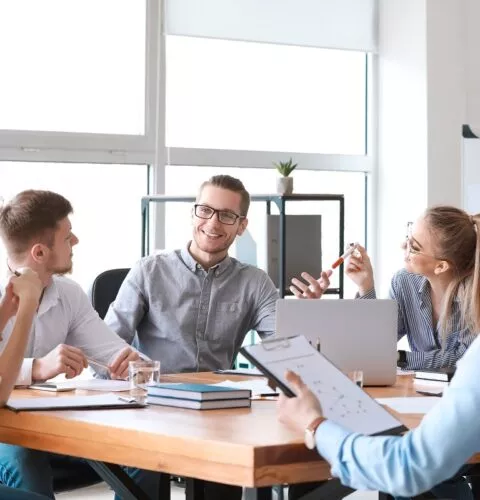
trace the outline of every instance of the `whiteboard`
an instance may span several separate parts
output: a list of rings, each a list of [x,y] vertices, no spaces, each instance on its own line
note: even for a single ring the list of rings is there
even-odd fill
[[[475,214],[480,213],[480,138],[472,131],[468,125],[463,125],[462,172],[462,204],[464,209],[470,214]]]

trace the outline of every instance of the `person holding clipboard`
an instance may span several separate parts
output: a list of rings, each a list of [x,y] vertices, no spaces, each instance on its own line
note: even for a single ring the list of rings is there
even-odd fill
[[[289,371],[285,376],[296,396],[291,398],[281,394],[278,403],[278,414],[279,420],[294,429],[305,434],[306,443],[309,447],[316,448],[320,455],[331,464],[332,475],[339,478],[343,485],[362,490],[378,490],[401,498],[415,496],[430,489],[439,498],[450,498],[458,500],[474,499],[466,483],[452,482],[434,486],[450,478],[476,453],[480,451],[480,387],[478,383],[480,376],[480,338],[477,338],[460,361],[449,388],[441,399],[425,417],[417,428],[402,436],[381,436],[373,437],[351,432],[324,418],[318,399],[295,373]],[[480,331],[480,312],[477,313],[476,329]]]
[[[468,318],[468,310],[480,310],[480,215],[469,215],[461,209],[451,206],[437,206],[428,209],[413,223],[408,223],[406,239],[403,245],[405,267],[394,275],[391,282],[389,297],[398,302],[398,340],[407,337],[411,351],[399,350],[397,364],[402,368],[412,370],[453,367],[476,337]],[[358,299],[376,299],[372,265],[365,249],[359,244],[346,262],[346,274],[358,285]],[[317,280],[305,273],[301,276],[310,284],[308,285],[295,278],[291,290],[298,298],[320,298],[323,292]]]
[[[0,405],[4,406],[15,384],[24,356],[25,349],[28,341],[31,325],[36,312],[43,287],[38,275],[30,269],[24,268],[11,277],[4,293],[0,300],[0,334],[9,319],[16,315],[15,323],[7,345],[0,355]],[[0,499],[5,500],[48,500],[45,496],[0,485]]]

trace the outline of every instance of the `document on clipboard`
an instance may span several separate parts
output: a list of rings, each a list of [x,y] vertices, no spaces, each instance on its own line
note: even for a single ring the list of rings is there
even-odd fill
[[[285,378],[285,371],[290,370],[296,372],[317,397],[321,404],[324,416],[351,431],[369,435],[384,435],[398,434],[408,429],[352,381],[323,355],[314,348],[304,336],[296,336],[270,339],[260,344],[243,347],[240,352],[267,376],[274,381],[287,396],[295,395]]]

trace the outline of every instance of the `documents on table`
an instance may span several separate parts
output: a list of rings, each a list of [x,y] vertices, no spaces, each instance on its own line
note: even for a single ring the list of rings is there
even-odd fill
[[[377,398],[376,401],[380,404],[389,406],[390,408],[399,413],[425,414],[429,411],[440,401],[441,397],[426,396],[428,397],[411,397]]]
[[[259,344],[243,347],[240,352],[264,373],[275,381],[280,388],[289,395],[295,395],[285,378],[286,371],[291,370],[300,375],[308,387],[312,390],[319,400],[322,406],[323,412],[326,417],[352,431],[368,434],[392,434],[407,430],[400,422],[355,384],[323,355],[310,345],[304,336],[270,339]]]
[[[234,381],[228,380],[215,384],[215,385],[219,386],[250,390],[253,396],[271,394],[273,395],[279,392],[274,390],[267,384],[267,379],[264,377],[259,379],[243,381]]]
[[[60,392],[78,389],[81,390],[95,391],[110,392],[115,392],[128,391],[130,387],[129,381],[120,380],[98,379],[73,379],[69,381],[55,382],[50,382],[39,384],[33,384],[28,388],[39,390],[51,390],[55,392]]]
[[[17,411],[30,410],[28,411],[41,410],[58,410],[81,409],[104,409],[137,408],[145,406],[134,401],[127,400],[114,394],[102,394],[100,395],[83,396],[49,397],[10,398],[7,402],[6,407],[13,410]]]

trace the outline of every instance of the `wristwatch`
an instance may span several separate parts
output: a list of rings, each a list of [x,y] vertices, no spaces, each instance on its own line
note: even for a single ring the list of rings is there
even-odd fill
[[[305,446],[309,449],[314,449],[316,444],[315,441],[315,433],[318,427],[322,422],[326,420],[326,418],[322,416],[319,416],[312,421],[305,429],[304,438]]]
[[[402,368],[406,367],[407,363],[406,351],[402,350],[398,350],[397,353],[397,366],[401,368]]]

